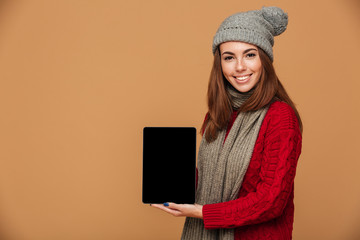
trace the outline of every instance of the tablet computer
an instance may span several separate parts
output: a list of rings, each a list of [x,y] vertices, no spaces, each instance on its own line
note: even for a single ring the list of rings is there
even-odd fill
[[[172,202],[180,204],[186,203],[191,204],[195,203],[196,159],[196,128],[190,127],[145,127],[143,130],[143,164],[142,199],[143,203],[157,203]]]

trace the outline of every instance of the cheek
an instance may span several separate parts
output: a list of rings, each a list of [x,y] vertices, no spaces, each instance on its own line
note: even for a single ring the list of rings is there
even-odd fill
[[[257,76],[256,83],[258,83],[262,74],[262,68],[260,67],[257,72]]]
[[[262,70],[262,66],[261,63],[255,63],[253,64],[252,64],[251,68],[253,72],[255,72],[260,75]]]
[[[222,71],[224,75],[224,76],[228,77],[226,76],[231,75],[232,71],[231,69],[232,69],[230,65],[231,64],[226,63],[222,63],[221,68],[222,66]]]

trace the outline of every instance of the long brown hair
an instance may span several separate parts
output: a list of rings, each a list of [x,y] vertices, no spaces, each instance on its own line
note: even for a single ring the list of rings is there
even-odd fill
[[[226,85],[229,84],[222,73],[221,60],[219,46],[215,52],[214,59],[209,81],[207,97],[208,107],[208,115],[201,128],[201,132],[204,132],[206,127],[205,137],[208,142],[214,141],[217,138],[218,132],[226,128],[230,120],[232,112],[233,111],[229,97],[226,90]],[[300,116],[294,104],[288,95],[285,89],[276,75],[272,62],[265,52],[260,48],[258,48],[259,52],[259,56],[262,64],[262,72],[259,81],[254,88],[254,91],[250,98],[238,109],[238,112],[254,111],[259,109],[270,103],[274,99],[280,100],[290,105],[296,114],[301,132],[303,128]]]

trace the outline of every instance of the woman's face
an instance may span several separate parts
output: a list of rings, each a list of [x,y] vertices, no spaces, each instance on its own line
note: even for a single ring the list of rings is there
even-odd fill
[[[254,45],[242,42],[234,41],[230,42],[225,42],[220,45],[220,50],[222,71],[224,76],[232,86],[240,92],[248,92],[256,85],[259,80],[261,75],[262,67],[261,61],[259,55],[258,48]]]

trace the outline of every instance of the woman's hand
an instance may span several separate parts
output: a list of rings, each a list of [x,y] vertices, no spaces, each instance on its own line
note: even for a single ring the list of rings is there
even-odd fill
[[[165,203],[163,204],[151,204],[152,207],[158,208],[174,216],[179,217],[181,216],[199,218],[203,219],[202,210],[203,206],[202,205],[194,204],[183,204],[169,203]]]

